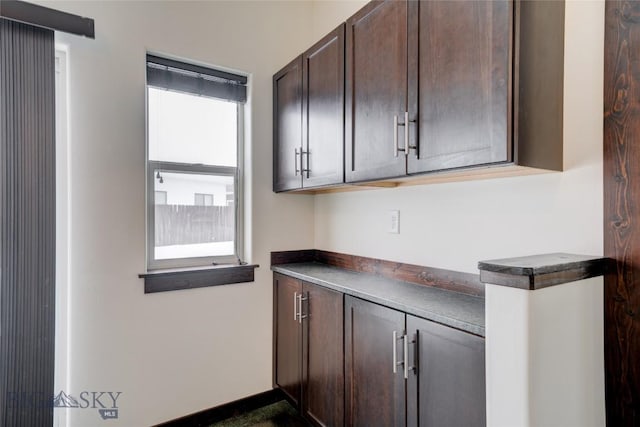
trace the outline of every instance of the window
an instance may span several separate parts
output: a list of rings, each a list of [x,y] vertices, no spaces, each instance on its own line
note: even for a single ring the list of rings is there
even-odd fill
[[[207,194],[195,193],[194,198],[194,204],[197,206],[213,206],[213,195],[211,194]]]
[[[149,269],[201,266],[216,264],[238,264],[242,258],[242,147],[243,109],[246,98],[246,77],[147,54],[147,256]]]

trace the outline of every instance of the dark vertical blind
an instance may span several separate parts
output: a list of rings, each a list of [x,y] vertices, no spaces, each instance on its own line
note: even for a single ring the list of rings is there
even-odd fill
[[[0,426],[49,426],[53,424],[53,409],[51,403],[54,391],[55,283],[55,134],[54,39],[52,31],[0,18]]]

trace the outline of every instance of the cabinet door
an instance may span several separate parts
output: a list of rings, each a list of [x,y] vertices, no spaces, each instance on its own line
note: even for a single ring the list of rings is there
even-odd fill
[[[404,144],[404,132],[394,127],[394,115],[400,123],[404,123],[404,114],[407,108],[407,1],[388,0],[371,2],[347,21],[346,28],[346,61],[345,176],[347,182],[351,182],[401,176],[406,174],[406,157],[394,150],[394,133],[399,137],[398,143],[401,148]]]
[[[402,366],[397,366],[397,373],[393,372],[394,352],[397,352],[397,360],[401,361],[403,357],[402,342],[393,340],[393,331],[400,337],[404,334],[405,314],[373,303],[345,296],[345,327],[346,425],[367,427],[376,426],[405,426],[406,416],[405,381]]]
[[[343,305],[343,294],[326,288],[307,283],[303,283],[304,296],[306,297],[303,340],[303,414],[320,426],[342,426],[344,422],[344,388]]]
[[[308,188],[344,183],[344,25],[341,25],[303,54],[303,135],[306,142],[303,158],[303,187]]]
[[[277,192],[301,188],[302,184],[301,162],[302,140],[302,58],[298,57],[276,74],[273,78],[273,190]]]
[[[484,426],[486,422],[485,371],[485,347],[483,338],[463,332],[416,317],[407,314],[407,328],[409,336],[415,341],[415,369],[410,373],[407,385],[408,395],[408,426],[434,427],[467,426],[471,427]]]
[[[410,56],[418,59],[410,66],[410,112],[414,115],[417,103],[419,144],[418,152],[412,151],[409,156],[408,173],[415,173],[508,161],[512,160],[511,139],[511,74],[512,2],[507,0],[485,1],[466,0],[462,1],[410,1]]]
[[[301,282],[293,278],[275,273],[274,280],[274,385],[282,389],[297,406],[300,402],[301,390],[301,379],[302,327],[295,315],[298,305],[295,297],[301,294],[302,290]]]

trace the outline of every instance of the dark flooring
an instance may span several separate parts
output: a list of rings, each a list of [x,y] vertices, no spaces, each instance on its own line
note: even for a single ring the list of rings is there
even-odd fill
[[[263,407],[241,415],[235,416],[226,420],[218,422],[212,425],[218,427],[272,427],[276,426],[289,427],[307,427],[311,426],[308,422],[304,420],[292,406],[286,401],[282,400],[273,404],[269,405]]]

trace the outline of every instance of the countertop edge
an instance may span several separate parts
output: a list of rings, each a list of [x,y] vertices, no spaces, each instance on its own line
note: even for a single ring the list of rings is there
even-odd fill
[[[609,267],[610,258],[562,253],[550,253],[530,256],[484,261],[477,263],[480,271],[480,279],[483,283],[530,290],[535,290],[604,275]]]

